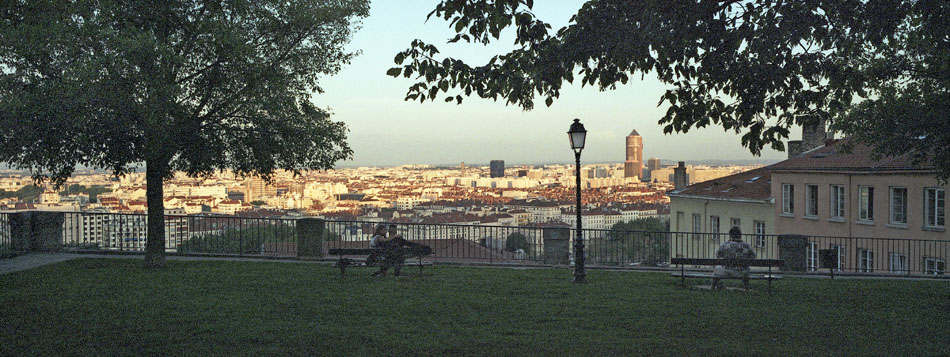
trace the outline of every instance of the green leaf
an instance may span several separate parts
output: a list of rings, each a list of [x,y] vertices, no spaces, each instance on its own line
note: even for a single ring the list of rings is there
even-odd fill
[[[391,68],[385,73],[390,76],[397,77],[400,75],[402,69],[399,67],[393,67],[395,68]]]

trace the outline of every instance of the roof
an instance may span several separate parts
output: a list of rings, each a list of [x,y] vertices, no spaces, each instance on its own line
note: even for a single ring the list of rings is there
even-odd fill
[[[640,136],[640,135],[635,129],[633,130],[632,130],[628,136]]]
[[[873,154],[873,148],[861,143],[846,138],[830,142],[825,146],[812,150],[771,166],[774,171],[870,171],[874,172],[887,171],[933,171],[933,167],[928,164],[914,164],[912,152],[896,156],[889,156],[876,159]],[[846,149],[848,145],[852,146],[849,153]]]
[[[768,166],[690,185],[683,189],[667,194],[672,197],[699,197],[738,200],[758,200],[763,201],[771,198],[771,188],[770,186],[771,174],[770,170],[772,166]]]

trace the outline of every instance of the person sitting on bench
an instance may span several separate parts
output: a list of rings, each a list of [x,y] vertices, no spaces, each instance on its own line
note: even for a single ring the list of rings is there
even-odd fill
[[[751,246],[742,240],[740,227],[732,227],[729,232],[730,240],[723,243],[719,247],[716,254],[718,259],[727,259],[733,263],[726,262],[726,265],[718,265],[714,267],[714,275],[712,288],[716,289],[720,289],[724,288],[719,278],[738,278],[742,279],[745,289],[749,289],[749,267],[738,265],[735,261],[742,260],[755,259],[756,255]]]
[[[382,249],[381,253],[380,270],[374,273],[373,276],[385,276],[390,267],[395,267],[394,272],[394,276],[399,276],[401,268],[405,260],[405,257],[401,248],[409,244],[398,232],[395,223],[388,226],[388,232],[384,231],[384,236],[376,240],[377,247]],[[381,224],[380,226],[386,227]]]
[[[381,223],[377,225],[374,232],[374,236],[371,238],[369,246],[372,248],[378,249],[380,251],[374,252],[367,257],[366,261],[366,265],[374,265],[380,263],[384,254],[382,254],[383,246],[391,239],[387,237],[387,232],[386,225]]]

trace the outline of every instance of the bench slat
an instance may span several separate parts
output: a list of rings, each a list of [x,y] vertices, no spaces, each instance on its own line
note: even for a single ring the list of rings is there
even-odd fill
[[[681,277],[690,278],[703,278],[708,279],[713,278],[717,278],[714,274],[702,273],[687,273],[683,275],[678,272],[671,273],[671,277],[683,278]],[[777,280],[782,278],[782,275],[756,274],[751,274],[749,277],[750,280]],[[720,279],[742,279],[739,277],[734,277],[731,276],[727,277],[718,277]]]
[[[731,260],[724,259],[704,258],[671,258],[671,265],[723,265]],[[784,260],[780,259],[754,259],[750,260],[739,260],[739,262],[747,262],[748,266],[763,267],[779,267],[784,266]]]
[[[334,249],[329,249],[328,252],[329,255],[368,255],[374,252],[381,251],[373,248],[336,248]]]

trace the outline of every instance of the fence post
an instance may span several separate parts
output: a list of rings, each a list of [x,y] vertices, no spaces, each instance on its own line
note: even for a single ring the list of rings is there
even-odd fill
[[[807,270],[807,254],[806,250],[808,245],[808,237],[803,235],[787,234],[778,236],[779,258],[785,261],[782,271],[796,271],[803,272]]]
[[[297,258],[323,258],[323,237],[325,229],[325,220],[314,218],[303,218],[297,220],[295,225],[297,238]]]
[[[28,211],[24,212],[11,213],[9,216],[9,221],[11,233],[12,248],[17,251],[42,252],[52,252],[59,251],[62,247],[64,217],[64,213],[58,212]]]
[[[551,265],[568,265],[570,262],[569,252],[570,254],[570,228],[558,227],[552,227],[550,228],[542,228],[543,250],[543,263]]]

